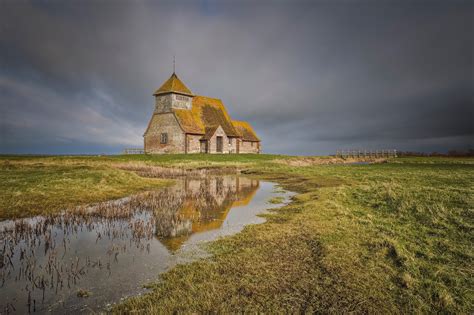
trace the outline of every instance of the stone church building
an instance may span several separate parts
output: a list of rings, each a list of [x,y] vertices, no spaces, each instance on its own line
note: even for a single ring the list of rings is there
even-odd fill
[[[169,79],[154,93],[155,99],[155,109],[144,134],[144,151],[149,154],[184,153],[261,153],[261,142],[248,122],[232,120],[221,100],[204,96],[194,95],[182,82],[174,72]]]

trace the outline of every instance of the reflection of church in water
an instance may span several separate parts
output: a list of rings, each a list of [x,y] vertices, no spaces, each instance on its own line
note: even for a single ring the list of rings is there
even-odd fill
[[[255,179],[233,176],[221,176],[202,179],[192,179],[186,178],[178,181],[177,185],[170,188],[170,194],[174,196],[173,201],[166,208],[155,212],[156,226],[156,235],[167,248],[173,251],[179,249],[184,242],[193,234],[218,229],[221,227],[229,212],[233,208],[247,205],[252,199],[259,187],[259,181]]]

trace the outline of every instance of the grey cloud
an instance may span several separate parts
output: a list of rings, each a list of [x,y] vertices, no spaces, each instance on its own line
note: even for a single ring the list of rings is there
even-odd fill
[[[1,152],[78,152],[74,148],[84,149],[83,153],[116,152],[124,146],[141,146],[141,137],[153,108],[153,92],[172,72],[172,55],[177,56],[177,73],[193,92],[222,99],[233,117],[250,121],[260,135],[266,152],[297,154],[327,154],[343,147],[397,148],[401,150],[443,150],[473,147],[473,95],[472,32],[473,4],[467,1],[440,2],[436,1],[285,2],[263,1],[257,5],[247,2],[114,2],[92,1],[82,2],[4,2],[0,11],[0,130]]]

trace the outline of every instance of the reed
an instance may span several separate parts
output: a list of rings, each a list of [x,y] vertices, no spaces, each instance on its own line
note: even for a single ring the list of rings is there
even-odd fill
[[[142,252],[150,253],[150,242],[154,237],[165,238],[191,233],[191,224],[195,221],[213,219],[206,217],[206,211],[220,207],[215,200],[218,195],[231,202],[239,198],[239,194],[235,194],[233,189],[224,185],[216,178],[209,178],[198,180],[200,184],[194,189],[187,189],[186,180],[179,181],[177,185],[159,190],[143,192],[120,199],[70,208],[58,214],[51,214],[24,219],[19,219],[2,222],[0,226],[0,282],[2,286],[9,281],[18,282],[25,286],[27,295],[25,296],[29,311],[36,309],[36,299],[39,295],[43,304],[46,294],[56,294],[64,288],[70,289],[76,287],[80,279],[92,269],[101,270],[111,276],[113,263],[118,263],[120,253],[124,253],[132,247]],[[95,243],[106,241],[110,244],[105,252],[106,261],[96,258],[75,256],[70,248],[71,240],[84,231],[96,234]],[[196,210],[192,216],[180,212],[186,202],[191,202]],[[9,309],[12,304],[7,300],[4,308]],[[214,186],[216,190],[210,191]]]

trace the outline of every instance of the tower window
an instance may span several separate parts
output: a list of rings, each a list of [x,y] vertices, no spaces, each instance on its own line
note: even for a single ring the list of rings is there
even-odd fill
[[[168,134],[166,133],[161,133],[160,142],[162,144],[167,144],[168,142]]]

